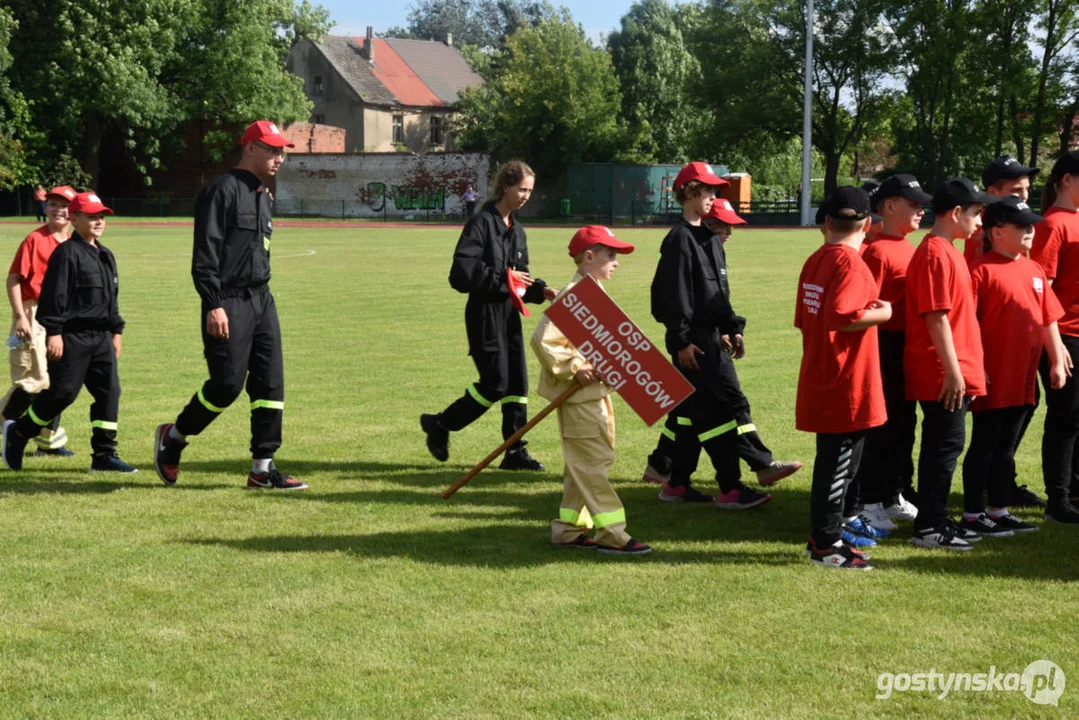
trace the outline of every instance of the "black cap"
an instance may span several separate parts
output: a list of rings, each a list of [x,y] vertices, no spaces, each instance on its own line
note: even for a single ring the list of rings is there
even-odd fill
[[[935,213],[944,213],[958,206],[964,206],[972,204],[981,204],[988,205],[1000,199],[999,198],[986,194],[972,181],[966,178],[956,178],[944,182],[936,189],[932,197],[932,208]]]
[[[1054,164],[1052,171],[1052,176],[1059,179],[1066,174],[1079,175],[1079,150],[1074,150],[1060,156]]]
[[[1031,178],[1041,171],[1036,167],[1025,167],[1010,155],[1001,155],[988,164],[982,175],[982,185],[988,188],[1000,180],[1018,178],[1026,176]]]
[[[847,220],[863,220],[871,215],[871,210],[869,197],[865,191],[852,186],[844,186],[839,188],[825,201],[818,214],[836,219]]]
[[[1028,205],[1017,196],[1007,196],[987,207],[983,216],[983,227],[989,228],[998,226],[1005,223],[1009,223],[1024,227],[1041,222],[1044,218],[1030,209]]]
[[[815,224],[819,226],[824,224],[825,218],[825,206],[823,205],[818,207],[815,215]]]
[[[885,179],[880,185],[873,196],[873,204],[878,207],[883,200],[892,197],[902,197],[924,205],[931,201],[931,196],[923,190],[920,184],[913,175],[905,174],[898,174]]]

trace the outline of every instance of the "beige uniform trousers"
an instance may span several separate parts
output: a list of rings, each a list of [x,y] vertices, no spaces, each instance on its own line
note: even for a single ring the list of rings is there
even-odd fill
[[[36,320],[37,300],[23,300],[23,307],[31,319],[32,333],[31,342],[15,350],[9,351],[12,386],[0,401],[0,417],[15,388],[20,388],[28,394],[36,395],[49,387],[46,351],[46,331]],[[66,442],[66,432],[45,427],[35,439],[39,447],[50,448],[62,447]],[[9,336],[14,334],[15,324],[13,319]]]
[[[552,521],[552,543],[569,543],[591,527],[595,527],[594,539],[598,544],[616,547],[624,546],[631,538],[626,531],[626,519],[624,507],[608,478],[614,459],[615,429],[612,404],[609,396],[581,403],[564,403],[558,410],[564,460],[564,489],[558,519]]]

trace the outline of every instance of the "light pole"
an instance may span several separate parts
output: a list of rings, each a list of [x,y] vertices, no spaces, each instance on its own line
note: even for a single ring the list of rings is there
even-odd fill
[[[803,135],[802,187],[800,207],[801,223],[803,227],[811,227],[813,218],[810,212],[811,184],[812,86],[813,58],[813,33],[814,21],[813,0],[806,0],[806,44],[804,90]]]

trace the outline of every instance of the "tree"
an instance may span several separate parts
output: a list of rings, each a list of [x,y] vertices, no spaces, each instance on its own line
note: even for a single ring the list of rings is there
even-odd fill
[[[445,41],[451,34],[456,45],[472,45],[486,51],[501,49],[505,37],[526,25],[536,26],[541,21],[556,16],[556,11],[547,0],[420,0],[410,7],[406,28],[394,27],[384,33],[387,37],[395,37]]]
[[[1038,81],[1038,88],[1034,106],[1031,133],[1031,163],[1038,163],[1044,122],[1048,112],[1049,88],[1054,79],[1059,82],[1060,75],[1066,71],[1061,65],[1062,58],[1068,60],[1074,68],[1075,59],[1074,44],[1079,36],[1079,0],[1044,0],[1042,7],[1044,11],[1039,23],[1040,30],[1044,33],[1040,40],[1042,51]]]
[[[607,40],[612,62],[623,92],[621,111],[632,137],[638,138],[636,152],[647,160],[678,163],[686,161],[697,114],[690,109],[697,104],[691,101],[691,81],[700,71],[700,63],[689,53],[676,20],[676,13],[665,0],[639,0],[621,20],[621,30],[613,32]]]
[[[28,165],[26,154],[22,144],[16,137],[20,131],[26,129],[29,114],[27,105],[21,94],[12,89],[7,75],[14,61],[8,47],[12,35],[18,24],[8,9],[0,7],[0,189],[12,189],[29,180],[33,169]]]
[[[469,89],[463,93],[456,135],[462,149],[488,151],[501,160],[517,157],[528,161],[542,176],[559,178],[567,163],[583,161],[608,161],[614,159],[625,135],[617,121],[621,100],[618,81],[607,53],[594,47],[579,26],[573,23],[568,11],[563,10],[556,18],[542,21],[536,26],[523,26],[506,39],[504,50],[499,58],[497,75],[482,87]]]
[[[222,123],[247,121],[256,116],[282,121],[306,118],[309,108],[299,80],[283,70],[289,45],[302,37],[316,35],[328,28],[328,16],[321,8],[292,0],[139,0],[51,0],[47,5],[34,0],[9,0],[7,5],[18,25],[9,45],[15,65],[21,69],[10,82],[31,108],[32,121],[20,139],[36,166],[50,167],[67,146],[98,185],[110,176],[131,172],[146,180],[159,163],[163,143],[178,143],[185,122],[204,121],[208,129]]]

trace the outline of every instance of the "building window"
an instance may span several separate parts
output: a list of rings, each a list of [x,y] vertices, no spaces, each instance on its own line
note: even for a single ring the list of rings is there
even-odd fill
[[[323,82],[321,76],[315,76],[313,81],[314,91],[313,89],[314,95],[319,96],[323,95]]]
[[[393,143],[400,144],[405,142],[404,129],[404,119],[403,115],[393,115],[392,120],[392,138]]]
[[[314,114],[312,117],[312,122],[315,124],[324,124],[325,120],[325,116],[322,114]]]
[[[432,145],[443,145],[443,133],[442,118],[435,116],[430,119],[430,141]]]

